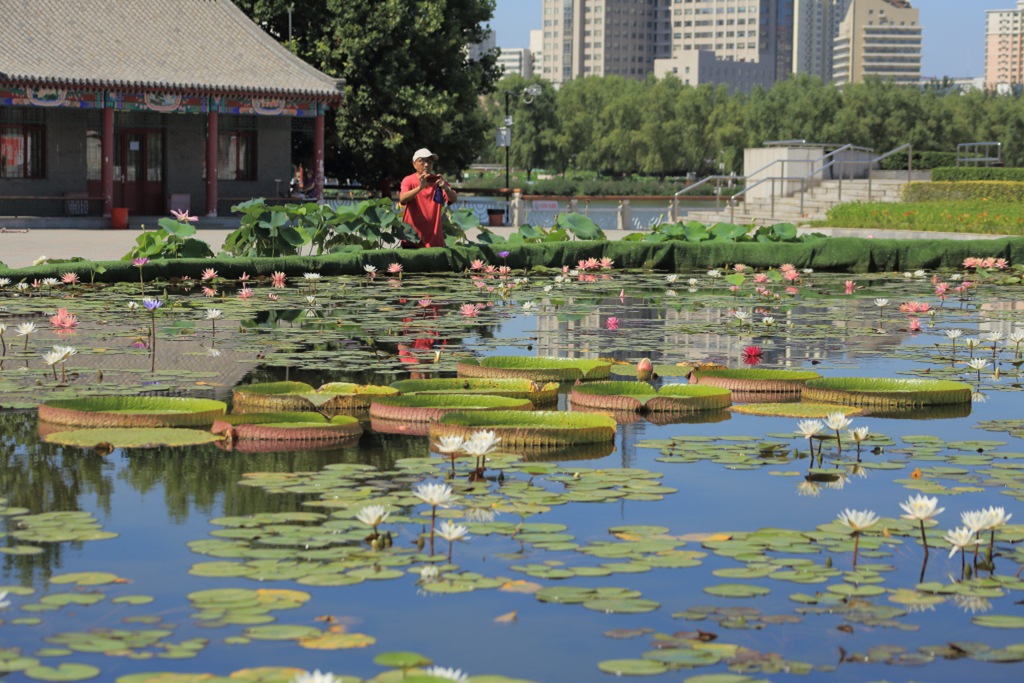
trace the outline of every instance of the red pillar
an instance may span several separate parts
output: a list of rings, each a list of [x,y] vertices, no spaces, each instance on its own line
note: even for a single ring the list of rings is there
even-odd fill
[[[209,111],[208,116],[208,124],[205,161],[206,179],[206,216],[217,217],[217,206],[218,198],[217,175],[218,139],[218,111]]]
[[[103,198],[102,216],[110,217],[113,205],[113,191],[114,183],[113,172],[114,162],[113,158],[114,150],[114,109],[106,106],[102,111],[101,156],[101,191]]]
[[[324,114],[320,114],[315,118],[314,133],[314,139],[315,195],[318,202],[322,203],[323,199],[324,177],[325,137],[324,125],[325,123],[325,118]]]

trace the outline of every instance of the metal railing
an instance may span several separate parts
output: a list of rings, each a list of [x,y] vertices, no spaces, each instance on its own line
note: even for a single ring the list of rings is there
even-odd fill
[[[745,199],[750,191],[771,182],[769,211],[771,219],[775,217],[776,197],[800,195],[799,213],[804,213],[806,195],[809,187],[816,187],[828,179],[836,179],[834,170],[838,169],[838,200],[842,202],[843,181],[848,175],[850,180],[866,177],[868,181],[868,201],[873,200],[872,172],[882,160],[906,149],[908,162],[907,181],[912,181],[913,165],[913,143],[907,143],[886,153],[867,160],[850,160],[837,158],[840,153],[853,151],[872,152],[870,148],[849,144],[839,146],[815,159],[781,159],[773,161],[745,176],[727,175],[711,175],[675,194],[677,196],[711,182],[725,179],[743,181],[744,188],[728,198],[730,221],[734,222],[736,203],[741,198]],[[786,164],[810,164],[813,169],[801,176],[786,175]],[[766,146],[780,146],[785,145],[800,146],[830,147],[834,145],[818,144],[811,145],[802,140],[765,142]],[[752,179],[777,165],[782,167],[780,174],[761,178],[751,183]],[[798,184],[800,188],[792,192],[786,192],[787,183]],[[849,170],[866,166],[866,173]],[[776,192],[776,183],[781,183],[782,192]],[[832,178],[824,177],[829,170]],[[716,200],[716,210],[722,209]]]
[[[1002,142],[970,142],[968,143],[958,143],[957,150],[956,166],[999,166],[1003,165],[1001,154]]]

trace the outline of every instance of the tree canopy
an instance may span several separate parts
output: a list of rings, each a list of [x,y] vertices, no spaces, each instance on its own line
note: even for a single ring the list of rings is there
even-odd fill
[[[345,79],[345,103],[334,119],[335,136],[331,136],[327,164],[331,172],[377,188],[411,172],[411,155],[418,148],[427,147],[440,156],[440,169],[456,173],[473,162],[485,145],[491,128],[478,103],[478,97],[491,91],[498,76],[494,55],[484,55],[480,60],[468,60],[466,46],[483,40],[494,9],[494,0],[377,0],[370,2],[327,0],[296,4],[291,0],[234,0],[238,6],[283,43],[288,44],[289,6],[294,8],[291,16],[293,48],[300,57],[328,74]]]

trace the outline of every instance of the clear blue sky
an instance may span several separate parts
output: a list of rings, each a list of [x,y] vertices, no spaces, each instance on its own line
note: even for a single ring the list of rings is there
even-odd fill
[[[984,57],[985,9],[1011,9],[1016,7],[1016,0],[911,0],[911,5],[919,10],[923,33],[923,52],[922,77],[974,77],[983,75]],[[492,27],[496,33],[498,47],[529,47],[529,31],[541,27],[541,0],[498,0]]]

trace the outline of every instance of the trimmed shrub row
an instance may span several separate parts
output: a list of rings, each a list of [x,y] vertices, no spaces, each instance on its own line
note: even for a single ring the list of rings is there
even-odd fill
[[[1014,181],[941,181],[908,183],[904,190],[904,201],[911,202],[952,201],[973,199],[978,200],[1017,202],[1024,200],[1024,173],[1020,182]]]

